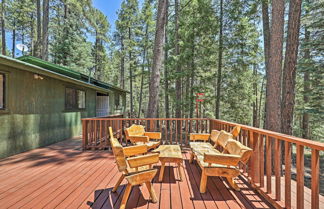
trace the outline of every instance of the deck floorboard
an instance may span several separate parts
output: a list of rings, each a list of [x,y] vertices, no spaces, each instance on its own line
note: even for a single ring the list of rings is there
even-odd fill
[[[61,142],[45,147],[33,150],[0,160],[0,202],[1,208],[69,208],[106,209],[119,208],[125,187],[125,179],[115,193],[110,192],[121,175],[114,162],[114,158],[110,151],[82,152],[80,140],[74,139]],[[126,207],[144,209],[178,209],[228,208],[273,208],[260,196],[241,178],[236,181],[242,190],[237,192],[229,188],[225,179],[214,177],[208,177],[207,193],[203,194],[199,192],[201,171],[197,163],[190,164],[188,150],[183,150],[184,167],[181,171],[183,175],[183,181],[179,181],[178,169],[175,164],[167,164],[162,182],[158,182],[158,174],[153,180],[153,186],[159,201],[156,205],[149,200],[149,193],[145,186],[137,186],[133,188]],[[156,166],[159,175],[160,164]]]

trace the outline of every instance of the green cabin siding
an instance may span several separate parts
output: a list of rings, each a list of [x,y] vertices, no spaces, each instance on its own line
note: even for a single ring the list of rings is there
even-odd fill
[[[54,143],[69,138],[81,135],[81,118],[96,116],[96,98],[97,92],[109,94],[109,114],[121,113],[125,111],[125,103],[126,93],[112,90],[100,90],[80,85],[75,82],[70,82],[57,79],[50,76],[41,75],[44,79],[42,80],[34,78],[35,73],[6,65],[0,61],[0,73],[6,74],[6,108],[0,111],[0,158],[3,158],[15,154]],[[65,87],[73,87],[77,89],[84,90],[86,95],[86,108],[82,110],[67,111],[65,108]],[[122,112],[116,112],[114,99],[115,95],[121,94],[123,98],[122,106],[123,104]]]

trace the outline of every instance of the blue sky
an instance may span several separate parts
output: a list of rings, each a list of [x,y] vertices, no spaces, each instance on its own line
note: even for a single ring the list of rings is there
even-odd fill
[[[111,30],[109,31],[113,32],[115,29],[115,22],[118,17],[117,14],[117,12],[120,8],[123,0],[93,0],[93,6],[100,10],[101,11],[106,15],[111,26]],[[7,45],[8,49],[10,49],[12,42],[11,38],[11,34],[8,30],[7,35]],[[16,49],[17,56],[21,56],[21,52],[20,51]],[[139,0],[139,5],[141,5],[143,1],[144,0]],[[91,37],[87,37],[91,40],[94,39]],[[17,41],[17,44],[21,42]]]
[[[95,7],[101,11],[106,15],[111,26],[111,27],[112,32],[115,28],[115,22],[117,18],[117,11],[120,9],[122,0],[93,0],[93,3],[94,7]]]

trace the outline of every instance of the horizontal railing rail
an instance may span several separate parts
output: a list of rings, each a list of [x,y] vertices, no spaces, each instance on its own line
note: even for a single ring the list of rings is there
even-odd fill
[[[277,208],[290,208],[295,205],[299,208],[304,208],[304,181],[305,173],[304,156],[305,150],[311,149],[311,208],[319,209],[319,196],[320,180],[319,176],[320,164],[320,152],[324,150],[324,143],[304,139],[271,131],[240,124],[214,119],[200,118],[86,118],[82,119],[83,129],[83,149],[110,149],[108,127],[112,127],[118,139],[125,145],[127,145],[124,133],[124,129],[134,124],[139,124],[144,125],[147,131],[158,131],[162,133],[162,144],[179,144],[186,147],[189,143],[189,133],[210,133],[212,129],[231,131],[232,128],[237,125],[241,126],[241,131],[237,139],[243,144],[251,147],[254,151],[247,166],[242,166],[242,173],[257,190]],[[296,162],[296,195],[292,189],[292,161],[294,158]],[[292,204],[293,199],[297,201]],[[297,196],[293,198],[292,194]]]

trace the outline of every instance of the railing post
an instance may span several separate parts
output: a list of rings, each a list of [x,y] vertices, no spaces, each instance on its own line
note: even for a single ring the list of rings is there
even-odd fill
[[[291,161],[292,153],[291,155],[292,150],[291,147],[291,143],[286,141],[285,144],[285,207],[288,209],[292,208],[291,207]]]
[[[275,196],[277,201],[280,201],[281,199],[281,173],[282,169],[281,152],[281,142],[280,140],[276,138],[275,141],[275,147],[274,158],[274,162],[275,180]]]
[[[312,161],[311,166],[312,171],[311,178],[311,205],[312,209],[319,209],[319,188],[320,184],[319,177],[319,151],[315,149],[312,149],[312,153],[311,160]]]
[[[271,194],[272,192],[272,138],[267,135],[266,138],[266,167],[267,185],[267,190],[266,190],[268,194]]]
[[[254,132],[250,130],[249,133],[249,144],[253,151],[252,155],[249,161],[249,176],[251,177],[252,185],[257,186],[254,184],[259,183],[260,175],[259,170],[260,172],[259,163],[259,152],[258,137],[258,133],[254,133]]]
[[[260,180],[260,187],[263,188],[264,186],[264,136],[260,134],[259,135],[259,160],[260,176],[259,174]]]
[[[304,207],[304,146],[300,145],[296,145],[297,147],[297,158],[296,162],[297,172],[297,209],[303,209]]]
[[[88,138],[87,127],[87,122],[86,120],[82,120],[82,147],[83,151],[86,150],[87,138]]]

